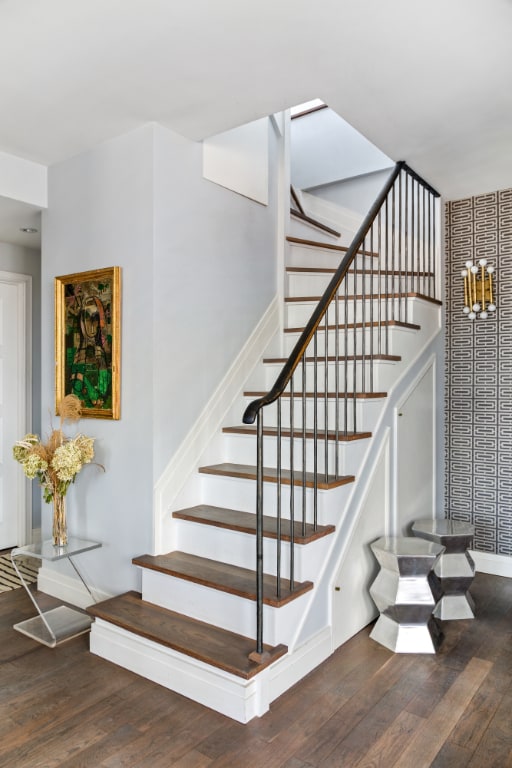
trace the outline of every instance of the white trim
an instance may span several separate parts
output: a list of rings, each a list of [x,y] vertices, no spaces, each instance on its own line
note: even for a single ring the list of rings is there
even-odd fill
[[[19,332],[17,342],[17,374],[16,379],[19,387],[18,394],[19,407],[17,417],[17,434],[21,437],[29,431],[32,419],[32,276],[23,274],[4,271],[0,271],[0,283],[17,286],[17,319]],[[31,483],[20,471],[17,484],[18,547],[31,542],[32,520],[32,506]]]
[[[200,458],[208,444],[219,432],[223,419],[237,396],[241,393],[251,371],[261,358],[268,343],[278,329],[278,321],[279,315],[277,298],[274,298],[264,315],[191,429],[188,435],[173,456],[154,488],[153,519],[153,553],[160,553],[162,544],[162,522],[168,514],[174,500],[182,489],[192,473],[196,471]]]
[[[37,586],[39,590],[49,595],[83,609],[89,606],[94,602],[100,602],[112,598],[112,594],[90,587],[92,593],[94,597],[94,601],[79,579],[68,576],[50,568],[43,566],[39,569]]]
[[[139,675],[204,705],[242,723],[246,723],[255,717],[263,715],[269,708],[267,669],[248,681],[123,629],[97,618],[91,627],[90,644],[91,652]]]
[[[291,654],[286,655],[269,667],[269,700],[272,702],[304,677],[311,671],[317,667],[333,653],[332,626],[327,626],[300,646]]]
[[[90,644],[91,652],[139,675],[215,710],[243,724],[266,713],[272,702],[332,654],[332,636],[330,627],[326,627],[292,654],[288,654],[249,680],[243,679],[97,618],[91,627]]]
[[[476,571],[488,574],[512,578],[512,557],[510,556],[472,550],[470,550],[470,554],[475,563]]]

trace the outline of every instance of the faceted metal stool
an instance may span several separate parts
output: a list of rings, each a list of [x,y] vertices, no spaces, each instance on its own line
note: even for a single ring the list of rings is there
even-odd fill
[[[372,551],[382,568],[370,588],[370,593],[381,614],[369,636],[394,652],[405,653],[435,653],[440,644],[442,636],[438,623],[432,614],[440,593],[438,581],[432,570],[444,550],[444,546],[413,537],[383,537],[371,544]]]
[[[445,551],[437,562],[434,570],[440,581],[442,596],[435,609],[434,615],[441,620],[462,619],[470,619],[474,618],[475,603],[469,591],[475,572],[474,562],[467,550],[472,547],[474,532],[474,526],[468,523],[444,519],[423,519],[415,522],[412,527],[413,534],[425,540],[432,541],[445,547]]]

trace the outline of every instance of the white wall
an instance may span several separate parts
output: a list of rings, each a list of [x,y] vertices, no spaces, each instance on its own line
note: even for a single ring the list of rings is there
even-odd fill
[[[116,593],[138,585],[136,569],[131,565],[131,557],[145,551],[149,547],[152,494],[152,379],[153,357],[152,341],[153,245],[153,127],[146,126],[49,169],[49,208],[43,214],[42,265],[42,408],[45,415],[54,403],[54,276],[117,265],[122,267],[121,419],[117,422],[86,418],[80,425],[83,433],[96,437],[97,460],[105,466],[107,473],[101,474],[93,467],[86,467],[68,493],[69,532],[103,542],[105,548],[81,556],[81,564],[94,586]],[[43,510],[43,535],[48,536],[50,515]]]
[[[364,217],[367,213],[381,191],[390,175],[389,168],[342,181],[321,185],[307,191],[315,196],[348,210],[354,211]]]
[[[105,475],[86,467],[68,493],[69,531],[104,543],[104,548],[84,555],[80,562],[95,587],[114,593],[139,587],[138,570],[130,564],[132,557],[151,550],[153,484],[198,416],[275,293],[275,217],[272,204],[267,209],[203,179],[201,145],[182,138],[157,125],[148,125],[49,169],[49,209],[43,215],[42,281],[43,353],[43,410],[53,406],[53,276],[118,264],[122,269],[121,415],[120,421],[84,420],[80,426],[85,433],[97,437],[97,458],[106,468]]]
[[[298,189],[306,189],[365,174],[391,167],[395,163],[331,109],[324,109],[291,120],[291,184]]]
[[[153,295],[155,370],[154,471],[157,479],[199,415],[276,293],[276,172],[271,170],[269,206],[263,207],[244,197],[202,178],[202,146],[184,139],[157,125],[155,135],[155,262]],[[268,120],[270,168],[276,167],[276,138]]]

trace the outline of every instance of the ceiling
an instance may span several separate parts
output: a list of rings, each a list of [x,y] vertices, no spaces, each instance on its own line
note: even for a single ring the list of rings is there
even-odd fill
[[[307,0],[214,0],[44,0],[0,0],[0,150],[49,166],[150,121],[156,121],[195,141],[313,98],[321,98],[393,160],[404,159],[449,200],[512,186],[512,0]]]

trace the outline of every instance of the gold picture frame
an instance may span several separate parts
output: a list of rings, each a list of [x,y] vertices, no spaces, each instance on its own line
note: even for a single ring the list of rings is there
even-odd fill
[[[55,387],[57,404],[65,395],[76,394],[82,402],[82,416],[91,418],[120,419],[120,348],[121,270],[119,266],[55,277],[55,344],[56,366]]]

